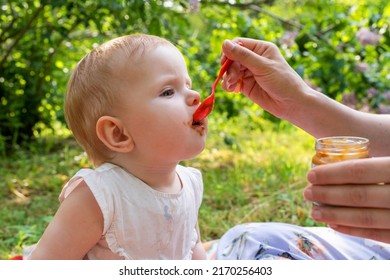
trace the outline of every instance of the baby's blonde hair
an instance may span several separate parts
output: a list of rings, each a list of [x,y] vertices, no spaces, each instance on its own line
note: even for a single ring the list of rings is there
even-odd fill
[[[139,34],[134,34],[113,39],[94,49],[78,62],[68,82],[64,105],[65,117],[68,125],[77,141],[84,149],[92,163],[97,166],[109,159],[112,155],[110,150],[98,139],[96,132],[96,124],[99,118],[105,115],[112,115],[111,108],[120,101],[118,92],[120,92],[117,79],[120,79],[121,71],[124,65],[130,65],[136,67],[137,61],[147,52],[161,45],[173,45],[168,41],[159,37],[151,35]]]

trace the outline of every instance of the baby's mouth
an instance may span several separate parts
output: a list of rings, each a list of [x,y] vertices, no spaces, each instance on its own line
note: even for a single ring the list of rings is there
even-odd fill
[[[205,119],[197,122],[193,121],[194,120],[189,121],[188,125],[193,129],[197,131],[200,135],[204,135],[204,134],[206,130],[206,121]]]
[[[192,128],[196,129],[200,127],[205,127],[207,124],[207,118],[204,118],[198,121],[196,121],[192,119],[191,123],[190,121]]]
[[[204,123],[203,119],[202,121],[192,121],[192,125],[193,127],[202,126]]]

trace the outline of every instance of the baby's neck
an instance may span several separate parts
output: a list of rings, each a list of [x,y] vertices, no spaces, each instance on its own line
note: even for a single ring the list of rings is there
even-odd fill
[[[162,166],[154,165],[150,165],[130,163],[124,164],[112,162],[121,167],[128,172],[135,176],[141,180],[146,184],[152,188],[158,191],[166,193],[176,193],[181,190],[182,186],[180,179],[176,171],[177,164],[166,165]]]

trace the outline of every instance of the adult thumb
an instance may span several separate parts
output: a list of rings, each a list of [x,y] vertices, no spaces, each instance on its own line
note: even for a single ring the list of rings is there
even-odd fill
[[[246,67],[253,72],[257,71],[263,67],[268,59],[258,54],[251,50],[256,48],[254,40],[243,39],[239,41],[242,43],[242,46],[234,42],[229,40],[225,40],[222,46],[222,50],[225,56],[230,59],[237,62]]]

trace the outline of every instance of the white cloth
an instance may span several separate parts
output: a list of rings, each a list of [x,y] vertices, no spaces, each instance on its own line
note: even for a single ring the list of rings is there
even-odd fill
[[[198,238],[196,228],[198,213],[203,193],[203,186],[201,173],[196,169],[188,167],[178,166],[176,171],[182,183],[182,188],[180,192],[172,194],[159,192],[147,185],[142,181],[118,166],[106,163],[94,169],[81,169],[64,187],[60,196],[60,201],[64,200],[77,186],[80,180],[84,180],[92,192],[103,214],[104,222],[104,228],[100,242],[88,252],[86,259],[191,259],[193,248]]]

